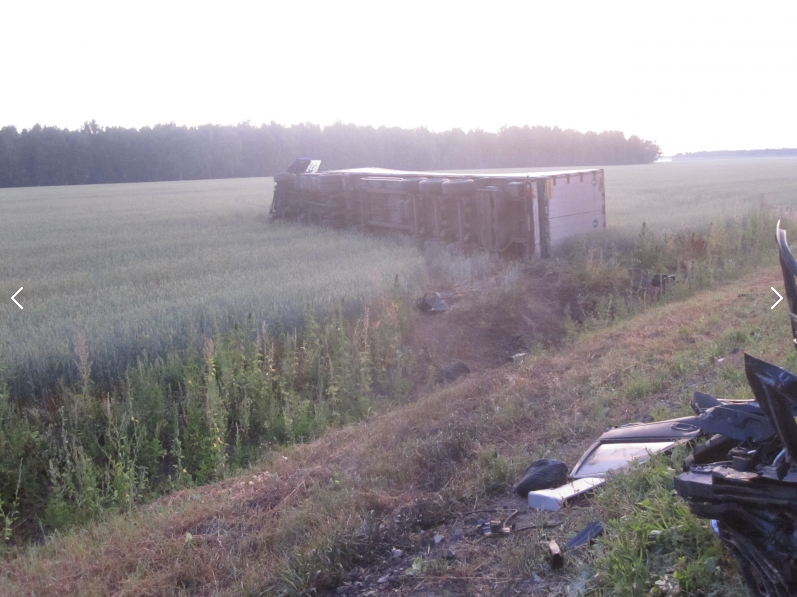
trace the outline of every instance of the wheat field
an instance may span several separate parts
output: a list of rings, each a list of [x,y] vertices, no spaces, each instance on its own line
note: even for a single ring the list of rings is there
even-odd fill
[[[147,351],[150,356],[185,347],[186,338],[210,334],[251,316],[256,323],[297,322],[305,308],[327,309],[342,299],[354,308],[393,284],[396,274],[405,289],[423,278],[423,256],[411,243],[271,221],[267,214],[274,184],[270,178],[0,189],[0,366],[13,379],[20,370],[31,376],[50,378],[75,374],[74,351],[78,338],[85,338],[97,375],[111,376]],[[607,219],[610,232],[629,237],[637,235],[643,222],[657,231],[693,228],[739,216],[756,205],[789,206],[797,205],[797,158],[774,158],[659,163],[605,168]],[[17,297],[25,310],[20,310],[9,298],[21,287],[25,288]]]
[[[610,229],[639,231],[643,221],[656,230],[677,230],[723,223],[729,218],[737,218],[762,204],[772,207],[797,207],[797,158],[759,158],[744,159],[679,161],[630,166],[610,166],[605,168],[605,178],[607,205],[607,222]]]
[[[8,189],[0,189],[0,362],[13,379],[22,370],[28,376],[62,376],[74,371],[75,345],[80,336],[86,341],[97,375],[113,375],[146,351],[150,356],[185,347],[186,338],[206,335],[252,315],[254,325],[296,322],[306,308],[328,309],[342,300],[353,308],[393,285],[396,275],[403,286],[414,284],[423,271],[423,258],[414,246],[358,234],[273,222],[267,214],[273,189],[272,179],[246,179]],[[22,311],[9,299],[21,287],[25,288],[16,298],[25,307]]]

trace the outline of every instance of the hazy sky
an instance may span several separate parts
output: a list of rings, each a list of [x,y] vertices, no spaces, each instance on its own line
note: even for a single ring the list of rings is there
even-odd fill
[[[357,1],[291,2],[77,0],[67,1],[1,0],[0,124],[27,128],[36,123],[74,128],[93,118],[102,126],[138,127],[168,122],[190,125],[278,122],[331,124],[337,121],[390,126],[495,130],[504,125],[547,125],[586,131],[618,130],[659,142],[665,154],[698,150],[797,147],[797,1],[678,1],[548,2],[485,0],[478,2]]]

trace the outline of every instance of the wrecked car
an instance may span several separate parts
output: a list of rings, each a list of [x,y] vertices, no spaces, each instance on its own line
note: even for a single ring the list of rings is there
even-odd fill
[[[725,545],[738,561],[751,593],[761,597],[785,597],[797,594],[797,423],[797,375],[745,353],[744,361],[746,377],[755,399],[747,401],[725,401],[697,392],[692,405],[698,415],[697,424],[710,439],[696,447],[684,463],[684,471],[675,478],[675,488],[696,516],[712,520],[712,527]],[[793,341],[797,349],[797,264],[788,246],[786,232],[778,225],[776,231],[781,265],[790,315]]]
[[[568,476],[571,483],[527,492],[529,507],[556,510],[566,502],[604,483],[606,475],[635,461],[644,462],[653,453],[668,450],[677,444],[706,437],[684,461],[683,470],[674,480],[675,489],[696,516],[710,520],[711,527],[738,562],[751,593],[758,597],[786,597],[797,595],[797,421],[797,375],[746,353],[744,359],[745,373],[754,398],[747,400],[725,400],[695,391],[692,402],[694,416],[654,423],[625,425],[605,432],[584,454]],[[776,234],[790,320],[793,344],[797,350],[797,262],[789,248],[786,233],[778,223]],[[513,489],[520,494],[522,480]]]

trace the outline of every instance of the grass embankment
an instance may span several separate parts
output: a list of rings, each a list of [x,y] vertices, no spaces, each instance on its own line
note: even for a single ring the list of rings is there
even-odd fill
[[[516,474],[535,457],[557,457],[572,465],[589,443],[607,427],[650,417],[657,419],[687,414],[691,392],[697,389],[729,398],[746,395],[739,349],[789,368],[797,369],[797,357],[789,341],[788,319],[783,309],[770,310],[773,286],[780,286],[780,270],[771,266],[677,303],[666,304],[615,324],[584,332],[569,346],[464,380],[395,410],[329,433],[313,443],[277,451],[246,474],[210,486],[177,492],[153,504],[61,536],[9,558],[2,564],[2,591],[9,595],[245,595],[298,594],[309,588],[335,588],[355,566],[389,560],[393,545],[421,557],[429,551],[422,528],[442,528],[458,519],[456,512],[473,511],[505,494]],[[520,534],[494,542],[465,540],[456,546],[456,559],[428,559],[422,568],[426,588],[468,595],[528,586],[532,574],[539,573],[541,593],[562,580],[549,577],[543,537],[567,538],[592,518],[621,520],[610,524],[599,549],[568,561],[564,578],[585,579],[587,587],[606,594],[646,595],[655,581],[678,583],[685,594],[731,593],[739,584],[727,560],[721,558],[704,520],[672,527],[681,518],[660,518],[667,508],[645,503],[644,483],[620,477],[597,498],[565,510],[561,527],[534,535]],[[418,576],[391,576],[390,587],[418,586]],[[649,530],[662,530],[666,536],[653,546],[648,544]],[[634,576],[620,569],[624,557]]]

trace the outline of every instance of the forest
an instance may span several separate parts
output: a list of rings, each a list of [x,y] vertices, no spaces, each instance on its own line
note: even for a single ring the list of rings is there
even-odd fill
[[[14,126],[0,127],[0,187],[12,187],[234,178],[271,176],[281,171],[299,155],[322,159],[324,169],[370,166],[414,170],[606,165],[651,163],[662,153],[656,143],[617,131],[583,132],[543,126],[505,127],[496,132],[451,130],[436,133],[425,128],[374,127],[340,123],[324,127],[312,124],[283,125],[272,122],[258,127],[246,122],[235,126],[205,125],[194,127],[179,126],[173,123],[140,128],[103,127],[91,120],[77,130],[37,125],[20,131]]]

